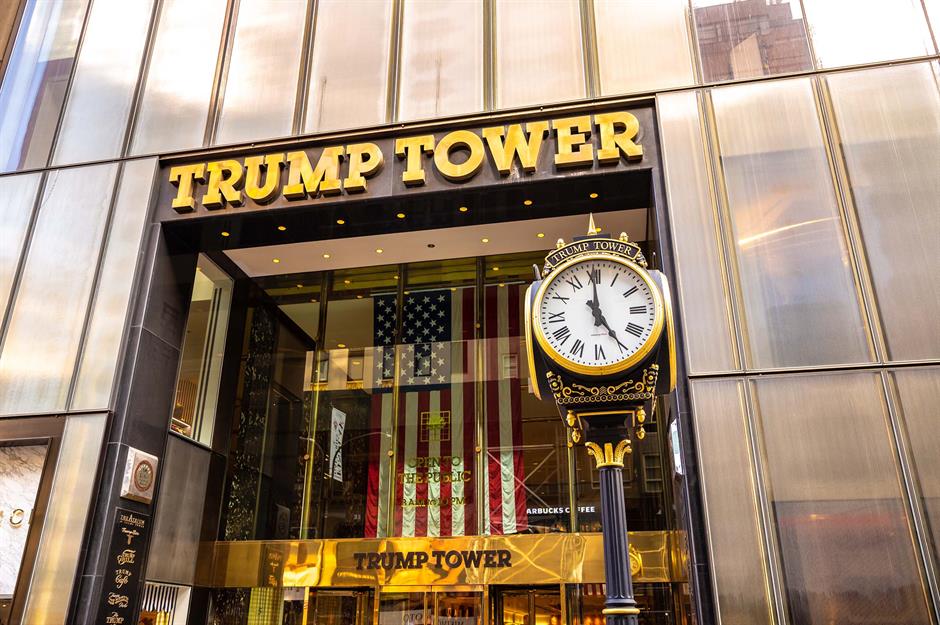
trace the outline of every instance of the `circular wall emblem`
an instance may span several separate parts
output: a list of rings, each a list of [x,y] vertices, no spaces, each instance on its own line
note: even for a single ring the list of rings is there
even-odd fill
[[[136,466],[133,474],[134,484],[138,491],[145,492],[149,490],[153,483],[154,477],[154,467],[148,460],[142,460]]]

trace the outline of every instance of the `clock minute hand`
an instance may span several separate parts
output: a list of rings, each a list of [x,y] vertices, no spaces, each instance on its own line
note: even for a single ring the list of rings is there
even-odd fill
[[[599,320],[600,324],[596,323],[595,325],[603,325],[607,329],[609,336],[615,340],[622,351],[629,349],[621,343],[617,337],[616,332],[611,328],[600,310],[599,306],[591,309],[594,311],[595,321]]]

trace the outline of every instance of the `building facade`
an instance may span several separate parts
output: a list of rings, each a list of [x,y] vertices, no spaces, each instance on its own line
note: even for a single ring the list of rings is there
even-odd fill
[[[552,406],[536,399],[526,374],[523,294],[546,251],[585,232],[590,213],[601,231],[628,236],[673,284],[679,349],[679,386],[657,406],[624,474],[632,566],[643,623],[661,625],[923,625],[940,622],[940,221],[940,3],[936,0],[461,0],[20,0],[0,6],[0,602],[0,625],[273,624],[600,624],[604,590],[597,475]]]

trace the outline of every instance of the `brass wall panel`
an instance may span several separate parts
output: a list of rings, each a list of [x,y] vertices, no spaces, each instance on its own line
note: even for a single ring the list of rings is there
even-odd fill
[[[559,584],[564,583],[600,583],[604,581],[602,534],[598,533],[571,533],[437,538],[410,538],[277,541],[241,541],[205,543],[200,550],[203,555],[197,571],[196,585],[212,587],[254,587],[276,585],[300,587],[410,587],[423,586]],[[686,556],[682,552],[683,537],[680,532],[633,532],[629,533],[635,582],[686,582]],[[456,562],[459,556],[455,552],[481,552],[478,564],[467,564],[463,555],[460,564],[449,566],[446,559]],[[397,560],[389,569],[375,561],[384,555],[387,563]],[[373,558],[371,568],[368,554],[379,554]]]

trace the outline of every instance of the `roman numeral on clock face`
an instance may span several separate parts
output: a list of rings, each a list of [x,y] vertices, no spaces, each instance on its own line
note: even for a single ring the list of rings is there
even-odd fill
[[[646,305],[641,305],[639,306],[630,306],[629,310],[631,314],[645,314],[647,310]]]
[[[641,336],[643,332],[643,327],[631,322],[626,326],[625,331],[637,337]]]
[[[633,286],[625,292],[623,293],[623,297],[627,298],[631,296],[634,293],[638,291],[638,287],[637,286]]]
[[[549,312],[549,317],[548,322],[550,323],[565,322],[565,310],[560,312]]]
[[[583,358],[584,344],[580,339],[576,339],[576,340],[571,349],[570,348],[570,353]]]
[[[565,281],[572,286],[573,290],[577,291],[583,287],[581,282],[576,275],[572,275],[570,279],[566,277]]]
[[[570,337],[570,329],[566,326],[564,326],[553,332],[553,337],[563,345]]]
[[[594,345],[595,356],[595,360],[600,360],[605,358],[604,349],[598,344]]]
[[[552,299],[562,301],[563,303],[567,303],[571,298],[567,297],[565,297],[555,294],[557,295],[553,295]]]
[[[589,272],[588,277],[588,281],[596,285],[600,284],[601,278],[601,271],[598,267],[597,269],[593,269]]]

